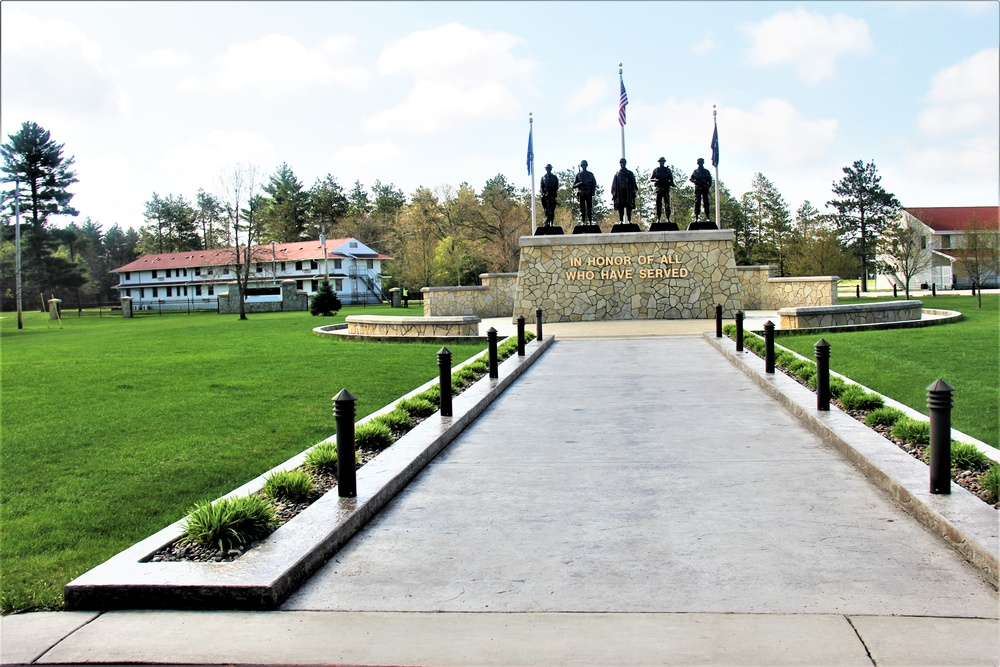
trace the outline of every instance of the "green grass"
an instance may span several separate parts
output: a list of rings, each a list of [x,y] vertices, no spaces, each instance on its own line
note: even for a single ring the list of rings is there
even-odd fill
[[[61,328],[38,313],[24,313],[25,328],[17,331],[14,313],[3,313],[0,322],[0,347],[2,440],[0,444],[0,604],[5,611],[62,605],[62,585],[128,546],[184,516],[195,501],[219,497],[335,432],[331,398],[344,387],[356,395],[358,420],[437,375],[437,344],[397,344],[348,341],[312,335],[312,327],[340,322],[349,314],[399,314],[402,309],[346,307],[333,317],[313,317],[306,313],[251,314],[246,322],[213,313],[149,315],[128,319],[67,316]],[[450,345],[455,365],[485,348],[478,344]]]
[[[1000,447],[1000,360],[1000,320],[998,314],[1000,294],[983,295],[983,308],[978,310],[976,297],[968,295],[945,295],[922,297],[924,307],[961,311],[965,317],[957,323],[922,328],[780,337],[778,343],[809,358],[814,358],[814,345],[822,336],[831,344],[831,369],[927,415],[927,387],[940,377],[955,389],[953,396],[952,426],[995,447]],[[867,303],[894,299],[851,299],[840,299],[840,304]]]

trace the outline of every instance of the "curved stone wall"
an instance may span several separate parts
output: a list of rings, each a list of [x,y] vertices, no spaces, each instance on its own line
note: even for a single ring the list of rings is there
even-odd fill
[[[367,336],[395,336],[418,337],[456,336],[478,336],[478,329],[481,318],[472,316],[443,317],[372,316],[346,316],[348,334]]]

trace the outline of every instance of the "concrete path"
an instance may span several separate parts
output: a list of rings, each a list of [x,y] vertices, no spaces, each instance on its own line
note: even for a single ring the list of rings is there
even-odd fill
[[[706,343],[696,337],[561,340],[321,571],[275,612],[130,611],[30,614],[0,618],[0,662],[44,664],[67,663],[462,665],[995,665],[1000,663],[997,593],[967,562],[888,499]]]

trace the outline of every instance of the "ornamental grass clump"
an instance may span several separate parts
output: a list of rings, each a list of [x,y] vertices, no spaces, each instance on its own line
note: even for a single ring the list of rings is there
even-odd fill
[[[483,374],[488,373],[489,369],[489,362],[487,358],[480,357],[468,364],[466,367],[472,369],[479,374]]]
[[[379,452],[385,449],[393,443],[393,437],[390,428],[383,423],[374,419],[370,421],[356,426],[355,431],[355,443],[358,448],[365,449],[370,451]]]
[[[205,501],[197,503],[190,512],[185,522],[181,541],[216,547],[223,551],[264,538],[273,530],[276,524],[276,515],[268,499],[259,495],[252,495],[229,498],[224,498],[215,502]]]
[[[892,426],[898,421],[906,416],[904,412],[896,408],[886,406],[872,411],[865,418],[865,424],[870,427],[875,426]]]
[[[986,471],[990,464],[990,459],[972,443],[959,442],[953,440],[950,448],[951,464],[952,468],[974,471]]]
[[[371,422],[377,422],[383,424],[391,431],[398,434],[404,433],[413,427],[414,423],[412,416],[406,411],[398,407],[389,412],[374,418]]]
[[[436,408],[440,406],[440,384],[435,384],[430,387],[413,398],[416,398],[426,400],[436,407]]]
[[[930,438],[930,427],[929,422],[915,420],[908,417],[905,417],[895,422],[892,428],[892,436],[897,439],[906,442],[914,444],[929,444]]]
[[[993,463],[987,472],[979,478],[979,483],[988,494],[990,502],[1000,502],[1000,464]]]
[[[308,453],[304,463],[305,468],[319,473],[336,474],[338,462],[338,456],[337,447],[335,442],[322,442],[316,446]]]
[[[314,482],[308,473],[300,469],[291,469],[293,470],[279,471],[274,473],[265,479],[263,487],[264,494],[271,498],[277,500],[285,500],[293,502],[301,502],[307,500],[314,490]]]
[[[425,398],[419,396],[415,396],[411,398],[398,401],[397,408],[404,410],[416,419],[424,418],[434,413],[437,409],[433,403]]]
[[[785,368],[798,359],[797,355],[785,350],[776,350],[775,355],[775,362],[778,367]]]
[[[841,392],[837,399],[845,410],[860,410],[864,411],[873,410],[884,406],[884,399],[879,395],[872,392],[867,392],[859,385],[852,384],[846,386]]]

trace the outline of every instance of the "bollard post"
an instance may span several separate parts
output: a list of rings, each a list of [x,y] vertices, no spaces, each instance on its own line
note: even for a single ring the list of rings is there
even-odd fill
[[[932,297],[936,297],[936,283],[932,283],[931,287],[932,289]]]
[[[442,347],[437,354],[438,359],[439,371],[440,401],[440,412],[442,417],[449,417],[453,416],[452,402],[452,387],[451,370],[452,354],[447,347]]]
[[[897,296],[897,284],[894,283],[893,286],[893,297],[896,298]]]
[[[951,413],[953,388],[940,378],[927,388],[930,423],[930,494],[951,494]]]
[[[858,285],[856,285],[856,298],[860,298],[860,286]]]
[[[338,492],[339,497],[351,498],[356,497],[355,430],[356,399],[346,388],[341,390],[333,399],[336,424],[337,466]]]
[[[776,327],[770,320],[764,323],[765,343],[765,372],[773,374],[775,370],[774,332]]]
[[[735,314],[736,328],[736,332],[735,336],[736,340],[736,352],[743,352],[743,325],[744,315],[743,311],[739,310]]]
[[[976,287],[975,283],[972,283],[971,294],[972,296],[976,296]]]
[[[722,338],[722,306],[719,304],[715,304],[715,318],[716,338]]]
[[[517,356],[525,356],[525,318],[523,315],[519,315],[517,319]]]
[[[830,345],[825,339],[822,338],[814,345],[816,366],[817,370],[816,374],[817,396],[817,410],[822,411],[830,411],[830,373],[829,369]]]
[[[539,306],[536,310],[536,340],[541,341],[543,337],[543,309]]]
[[[487,332],[488,339],[489,361],[489,377],[492,379],[498,379],[498,358],[497,343],[498,337],[496,329],[492,327]]]

